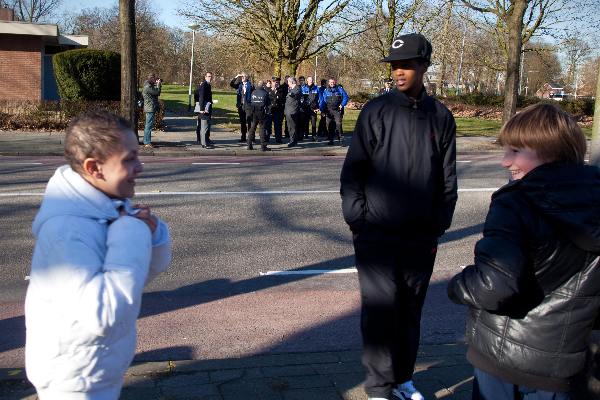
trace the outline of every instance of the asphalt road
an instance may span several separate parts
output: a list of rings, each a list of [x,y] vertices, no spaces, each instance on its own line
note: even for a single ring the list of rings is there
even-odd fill
[[[169,270],[148,286],[139,326],[138,360],[239,357],[264,352],[317,351],[358,348],[361,344],[358,329],[360,302],[350,233],[342,219],[339,191],[339,173],[344,158],[338,157],[239,157],[163,158],[150,157],[143,159],[145,170],[136,187],[138,201],[149,205],[171,228],[174,246],[174,260]],[[30,228],[47,181],[57,166],[63,163],[60,157],[0,157],[0,349],[0,366],[21,366],[24,345],[22,307],[33,244]],[[452,227],[442,238],[424,312],[422,338],[424,343],[453,343],[462,340],[465,309],[450,303],[446,296],[446,282],[460,267],[472,261],[473,247],[480,234],[492,189],[500,187],[508,178],[499,165],[499,153],[461,155],[458,165],[460,194]],[[313,270],[346,270],[344,273],[317,273]]]

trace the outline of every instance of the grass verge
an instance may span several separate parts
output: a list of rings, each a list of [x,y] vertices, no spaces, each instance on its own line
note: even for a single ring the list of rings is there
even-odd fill
[[[214,106],[213,124],[226,129],[237,129],[239,125],[238,115],[236,107],[236,96],[234,90],[215,90],[213,93],[213,99],[217,102]],[[469,137],[472,136],[482,136],[493,137],[497,136],[502,125],[501,121],[481,119],[477,118],[456,118],[457,130],[457,136]],[[188,113],[188,87],[177,85],[163,85],[161,97],[165,104],[168,111],[179,114],[183,114]],[[343,121],[343,131],[349,133],[353,131],[359,114],[359,110],[346,110]],[[591,128],[582,128],[585,135],[591,139]],[[194,105],[192,97],[192,106]]]

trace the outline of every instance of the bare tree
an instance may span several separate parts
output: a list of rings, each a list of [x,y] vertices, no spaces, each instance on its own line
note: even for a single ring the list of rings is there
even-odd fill
[[[2,2],[4,6],[13,9],[17,18],[22,21],[29,22],[40,22],[50,18],[63,0],[6,0]]]
[[[189,0],[179,12],[184,16],[199,22],[208,32],[217,33],[237,44],[237,50],[246,53],[256,52],[266,60],[274,60],[274,74],[279,75],[287,72],[293,75],[301,63],[331,48],[344,39],[357,33],[358,21],[365,15],[353,15],[350,11],[350,0],[310,0],[306,1],[296,0],[205,0],[193,1]]]
[[[566,71],[565,82],[569,85],[569,89],[577,95],[579,76],[579,72],[581,65],[591,53],[591,49],[587,42],[575,36],[571,36],[562,42],[562,47],[564,51],[567,67]]]
[[[561,22],[573,21],[577,17],[585,15],[586,10],[593,2],[586,0],[571,1],[567,0],[511,0],[507,1],[487,0],[461,0],[462,4],[478,12],[480,17],[480,21],[475,21],[483,29],[487,29],[494,33],[499,48],[503,51],[505,59],[505,100],[503,114],[503,121],[507,120],[515,113],[519,82],[519,73],[523,47],[536,33],[551,33],[554,26]]]
[[[395,38],[411,20],[413,20],[419,10],[427,0],[374,0],[374,11],[373,18],[368,19],[368,23],[367,27],[369,34],[373,36],[376,50],[379,54],[380,58],[384,58]],[[387,76],[391,75],[390,65],[387,65]]]

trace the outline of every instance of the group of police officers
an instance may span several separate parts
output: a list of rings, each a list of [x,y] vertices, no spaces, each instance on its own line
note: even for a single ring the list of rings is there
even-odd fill
[[[301,141],[310,137],[313,141],[317,141],[318,136],[327,136],[329,146],[333,145],[336,138],[342,146],[343,131],[342,124],[344,109],[349,99],[347,94],[341,85],[333,78],[321,80],[321,85],[317,86],[312,77],[305,78],[302,76],[298,78],[286,76],[282,84],[280,77],[273,77],[269,80],[259,80],[255,86],[250,81],[247,73],[240,73],[230,81],[230,86],[236,90],[236,104],[239,117],[241,132],[240,143],[246,143],[248,149],[252,151],[257,127],[259,133],[262,152],[267,150],[271,135],[274,134],[275,143],[283,143],[283,137],[289,137],[288,147],[294,147]],[[321,119],[317,127],[317,114],[321,114]]]

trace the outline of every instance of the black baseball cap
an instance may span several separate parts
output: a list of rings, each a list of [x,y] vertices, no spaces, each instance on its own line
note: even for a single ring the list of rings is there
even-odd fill
[[[430,43],[423,35],[413,33],[411,34],[401,35],[396,38],[391,45],[388,56],[381,60],[381,62],[389,62],[401,60],[405,60],[419,58],[424,60],[430,62],[432,50],[432,47]]]

